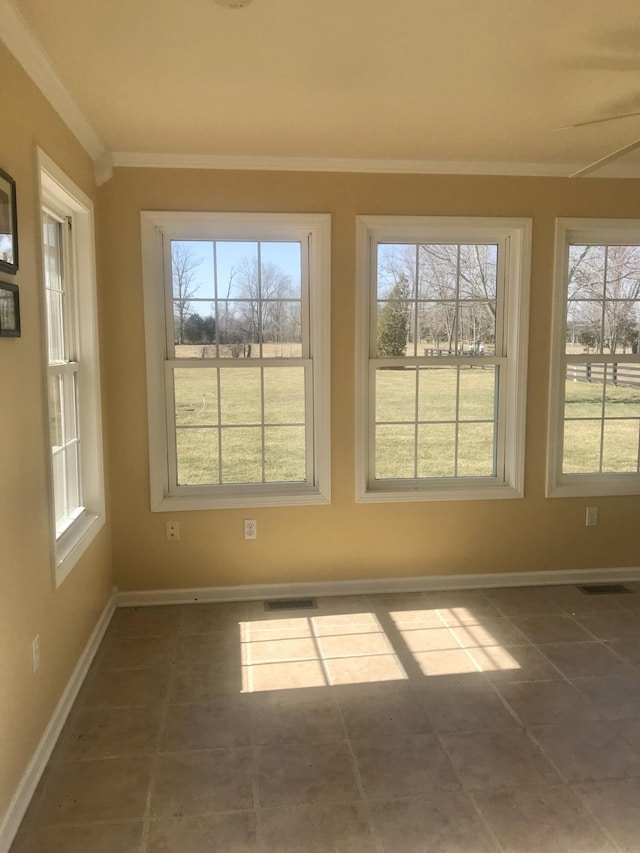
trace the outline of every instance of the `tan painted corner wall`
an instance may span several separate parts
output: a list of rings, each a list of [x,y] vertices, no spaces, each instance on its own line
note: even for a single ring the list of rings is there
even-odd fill
[[[44,388],[41,282],[39,264],[39,217],[36,200],[36,146],[43,148],[90,197],[95,195],[91,161],[2,44],[0,46],[0,167],[16,179],[20,268],[16,276],[0,275],[0,279],[19,284],[22,321],[22,338],[0,340],[0,822],[109,595],[112,588],[110,530],[106,526],[58,590],[53,589],[50,556],[47,475],[48,461]],[[36,675],[32,674],[31,641],[37,633],[41,639],[41,666]]]
[[[585,499],[544,499],[554,221],[556,216],[639,217],[638,182],[488,177],[368,175],[117,169],[113,180],[99,189],[100,228],[103,240],[101,263],[104,293],[112,495],[116,583],[123,589],[148,589],[403,576],[640,566],[640,540],[637,535],[640,498],[597,498],[601,520],[597,529],[584,528]],[[166,543],[164,525],[170,515],[149,512],[149,493],[145,365],[139,217],[141,209],[329,212],[332,216],[332,456],[333,500],[330,506],[175,513],[181,525],[181,542]],[[357,214],[528,216],[534,219],[525,499],[511,501],[356,504],[354,500],[354,435],[355,219]],[[242,540],[242,520],[247,514],[258,519],[259,538],[251,543]]]

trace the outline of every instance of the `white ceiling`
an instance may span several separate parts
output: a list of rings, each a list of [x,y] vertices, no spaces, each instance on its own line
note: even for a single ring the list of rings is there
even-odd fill
[[[245,10],[224,9],[209,0],[13,0],[13,4],[102,144],[124,163],[133,154],[201,155],[256,159],[284,158],[389,163],[412,160],[416,170],[567,174],[640,137],[640,116],[587,127],[559,130],[564,125],[640,110],[640,7],[637,0],[334,0],[254,0]],[[640,152],[634,152],[597,173],[640,176]]]

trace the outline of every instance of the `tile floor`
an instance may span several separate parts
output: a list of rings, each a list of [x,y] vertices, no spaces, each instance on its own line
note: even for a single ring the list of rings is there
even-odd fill
[[[594,853],[604,851],[640,852],[640,584],[630,584],[633,595],[587,597],[573,586],[318,599],[318,610],[266,613],[261,603],[201,604],[117,610],[12,848],[12,853],[459,853]]]

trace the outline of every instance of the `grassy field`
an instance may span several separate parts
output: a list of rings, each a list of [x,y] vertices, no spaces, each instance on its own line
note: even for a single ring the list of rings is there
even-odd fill
[[[300,481],[305,479],[305,411],[304,368],[297,366],[277,368],[179,368],[175,370],[176,429],[179,483],[186,484]],[[486,476],[493,475],[494,399],[499,379],[496,369],[464,366],[423,369],[378,370],[376,374],[376,475],[377,479],[425,477]],[[566,387],[565,472],[599,471],[600,437],[603,409],[603,382],[568,381]],[[603,469],[610,471],[633,471],[637,469],[640,414],[640,388],[608,385],[605,406]],[[264,470],[261,462],[264,441]]]

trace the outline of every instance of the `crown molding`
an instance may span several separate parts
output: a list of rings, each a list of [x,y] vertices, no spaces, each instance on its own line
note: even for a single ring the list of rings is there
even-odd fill
[[[97,162],[104,154],[105,146],[75,102],[40,45],[31,33],[25,20],[10,0],[0,0],[0,39],[20,64],[93,160]]]
[[[111,154],[113,167],[134,168],[194,169],[254,171],[287,171],[398,174],[487,175],[499,176],[567,177],[578,168],[575,164],[522,163],[475,161],[434,161],[430,160],[290,157],[202,154],[176,154],[160,152],[136,152],[118,151]],[[640,178],[640,165],[634,167],[616,164],[609,167],[600,174],[589,177]]]

